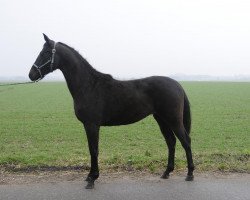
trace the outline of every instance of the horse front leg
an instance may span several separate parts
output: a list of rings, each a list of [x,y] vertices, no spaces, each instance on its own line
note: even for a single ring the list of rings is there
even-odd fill
[[[98,150],[99,136],[99,132],[100,126],[93,124],[86,123],[84,126],[87,135],[89,150],[91,158],[91,168],[86,180],[88,183],[86,187],[84,188],[89,189],[95,188],[94,187],[94,181],[99,177],[98,158]]]

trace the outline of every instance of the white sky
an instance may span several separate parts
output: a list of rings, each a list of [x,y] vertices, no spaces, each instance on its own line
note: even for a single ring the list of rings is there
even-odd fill
[[[30,68],[41,49],[44,42],[42,33],[46,33],[53,40],[63,42],[73,47],[81,53],[97,70],[114,75],[116,77],[140,77],[152,75],[161,75],[168,76],[174,74],[196,74],[224,76],[233,75],[250,75],[250,0],[244,0],[126,0],[49,0],[1,0],[0,15],[0,76],[27,76]],[[61,73],[56,71],[56,75]]]

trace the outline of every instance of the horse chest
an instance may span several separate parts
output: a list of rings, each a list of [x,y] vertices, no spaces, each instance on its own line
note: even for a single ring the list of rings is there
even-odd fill
[[[97,111],[99,106],[95,104],[91,103],[81,104],[74,103],[74,106],[75,114],[78,120],[82,122],[82,123],[87,122],[96,122],[100,121],[100,117],[98,112]]]

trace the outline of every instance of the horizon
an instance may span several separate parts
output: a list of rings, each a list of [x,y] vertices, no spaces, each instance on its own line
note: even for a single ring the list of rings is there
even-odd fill
[[[215,82],[213,81],[224,82],[222,81],[229,82],[250,82],[250,75],[241,75],[223,76],[203,75],[202,74],[198,75],[177,74],[176,74],[171,75],[167,76],[175,80],[180,81],[210,81]],[[12,82],[25,81],[29,81],[29,80],[28,76],[0,76],[0,82]],[[62,74],[58,76],[59,75],[52,75],[50,74],[45,77],[40,81],[46,82],[50,82],[50,81],[54,82],[55,81],[64,82],[65,80]],[[120,80],[130,80],[142,78],[146,78],[144,77],[117,77],[111,76],[115,79]]]

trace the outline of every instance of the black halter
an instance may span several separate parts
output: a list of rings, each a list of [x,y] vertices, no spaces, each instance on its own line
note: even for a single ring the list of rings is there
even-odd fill
[[[42,80],[40,79],[44,78],[45,74],[42,74],[41,69],[43,67],[50,63],[50,72],[54,71],[53,70],[54,58],[56,52],[56,48],[55,48],[57,43],[55,41],[54,46],[52,50],[52,55],[50,59],[46,62],[40,66],[39,66],[34,63],[33,65],[38,71],[40,75],[40,78],[36,81]]]

